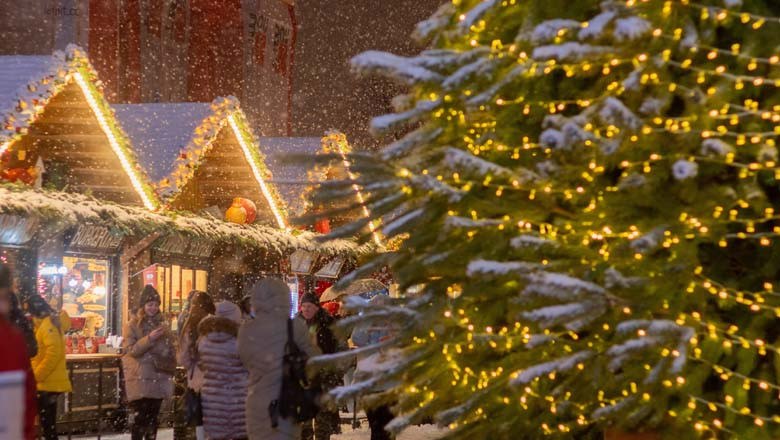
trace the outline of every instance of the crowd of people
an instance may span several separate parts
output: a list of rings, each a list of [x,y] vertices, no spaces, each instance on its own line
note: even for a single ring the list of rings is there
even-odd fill
[[[300,423],[286,419],[272,421],[268,405],[278,397],[282,380],[282,361],[288,336],[285,330],[289,316],[290,296],[287,284],[274,278],[266,278],[256,284],[245,298],[237,304],[224,299],[216,299],[202,291],[192,291],[179,317],[177,330],[173,331],[160,309],[161,297],[151,285],[145,286],[124,331],[122,364],[132,440],[156,440],[162,403],[174,396],[174,378],[177,368],[185,369],[187,390],[176,407],[187,425],[193,427],[197,439],[221,440],[262,439],[327,439],[340,432],[340,412],[335,403],[323,403],[314,419]],[[72,390],[66,367],[64,334],[69,326],[68,318],[52,308],[42,297],[33,295],[21,304],[12,290],[10,269],[0,264],[0,353],[0,371],[25,371],[26,397],[23,428],[25,440],[35,439],[36,431],[46,440],[56,439],[57,404],[61,395]],[[299,313],[292,322],[294,343],[308,356],[334,353],[349,349],[348,340],[333,331],[333,324],[339,318],[323,308],[314,292],[301,297]],[[336,367],[326,367],[313,374],[311,385],[323,393],[344,384],[345,372]],[[388,405],[366,410],[374,440],[392,439],[383,427],[393,418]],[[354,347],[374,343],[387,334],[355,329],[350,340]]]

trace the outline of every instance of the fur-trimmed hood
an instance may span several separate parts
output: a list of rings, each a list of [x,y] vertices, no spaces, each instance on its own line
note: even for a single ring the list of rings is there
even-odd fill
[[[206,336],[212,333],[224,333],[237,338],[238,332],[239,324],[227,318],[216,316],[209,316],[201,321],[198,327],[199,336]]]

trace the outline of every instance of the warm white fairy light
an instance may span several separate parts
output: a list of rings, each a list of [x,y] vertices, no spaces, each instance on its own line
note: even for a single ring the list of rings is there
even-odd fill
[[[130,159],[120,145],[109,126],[105,115],[91,92],[86,80],[80,72],[74,72],[73,77],[81,89],[102,130],[106,136],[112,149],[117,156],[120,162],[122,167],[130,179],[133,187],[139,195],[145,207],[149,210],[155,210],[158,205],[145,191],[141,178],[134,168],[133,164]]]
[[[7,141],[1,145],[0,146],[0,156],[6,152],[10,146],[11,146],[12,142],[10,139],[9,141]]]
[[[263,177],[261,172],[254,160],[251,154],[251,151],[246,143],[244,138],[240,131],[235,118],[235,114],[233,112],[227,117],[232,130],[239,143],[247,161],[249,164],[254,176],[260,187],[262,193],[268,203],[271,210],[280,229],[286,229],[286,224],[282,215],[276,204],[269,188]]]
[[[351,170],[351,164],[348,160],[345,153],[340,145],[338,147],[338,152],[341,157],[346,170],[352,184],[352,187],[361,206],[364,217],[370,218],[370,213],[365,203],[364,198],[360,189],[356,182],[357,177]],[[381,240],[375,226],[373,221],[369,221],[368,225],[371,232],[373,240],[377,245],[381,246]]]

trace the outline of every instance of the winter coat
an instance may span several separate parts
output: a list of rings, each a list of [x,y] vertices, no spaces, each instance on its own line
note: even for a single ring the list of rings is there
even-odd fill
[[[210,316],[201,321],[198,328],[200,337],[198,342],[199,362],[200,369],[203,373],[203,384],[201,390],[201,397],[204,421],[204,427],[207,437],[211,440],[224,440],[246,438],[245,405],[248,389],[248,372],[240,360],[238,349],[238,323],[224,317]]]
[[[264,279],[252,288],[252,305],[256,314],[255,318],[245,322],[239,330],[238,343],[241,360],[249,371],[249,390],[246,407],[247,432],[250,440],[282,440],[300,438],[300,425],[288,419],[280,419],[277,428],[272,428],[268,409],[271,402],[279,397],[282,374],[281,369],[285,343],[287,338],[286,325],[290,308],[290,292],[286,284],[281,281],[273,279]],[[294,340],[300,349],[311,357],[320,352],[310,341],[305,322],[301,319],[295,319],[293,326]]]
[[[34,374],[31,367],[30,359],[28,356],[28,349],[23,336],[19,330],[10,322],[0,317],[0,354],[0,372],[23,371],[26,373],[25,382],[25,396],[24,419],[23,423],[24,429],[24,440],[33,440],[35,437],[35,418],[37,414],[36,403],[36,386]]]
[[[198,359],[199,355],[197,350],[190,350],[191,344],[197,344],[197,341],[191,341],[191,337],[189,331],[184,331],[181,335],[180,341],[176,357],[178,364],[182,366],[186,371],[187,387],[197,392],[201,392],[204,380],[204,374],[198,364]]]
[[[18,298],[16,294],[11,294],[11,304],[10,321],[23,335],[26,345],[29,357],[32,358],[37,354],[38,349],[32,324],[25,314],[20,305]]]
[[[346,344],[337,339],[331,327],[337,321],[323,309],[321,307],[315,316],[310,320],[305,320],[309,328],[310,337],[323,354],[332,354],[347,349]],[[319,372],[316,378],[317,383],[325,392],[343,384],[342,377],[342,372],[329,368],[328,370]],[[302,318],[302,314],[298,315]]]
[[[176,364],[171,333],[167,329],[163,336],[154,341],[147,335],[164,323],[160,313],[152,317],[147,317],[141,308],[135,317],[124,327],[123,353],[122,361],[125,377],[127,400],[132,401],[144,398],[163,399],[170,398],[173,393],[172,372],[163,371],[154,366],[168,366]]]
[[[58,392],[68,392],[72,390],[66,365],[65,341],[60,329],[55,325],[50,317],[43,318],[33,318],[38,354],[30,360],[39,391]]]

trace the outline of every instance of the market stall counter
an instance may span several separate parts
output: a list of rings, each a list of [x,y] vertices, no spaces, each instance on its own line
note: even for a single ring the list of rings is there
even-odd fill
[[[65,398],[60,400],[60,407],[58,411],[58,432],[62,435],[74,435],[87,432],[99,434],[103,432],[115,432],[122,428],[126,420],[126,415],[122,408],[122,381],[121,358],[120,354],[104,353],[91,353],[87,354],[70,354],[66,356],[68,372],[74,389],[78,393],[67,393]]]

